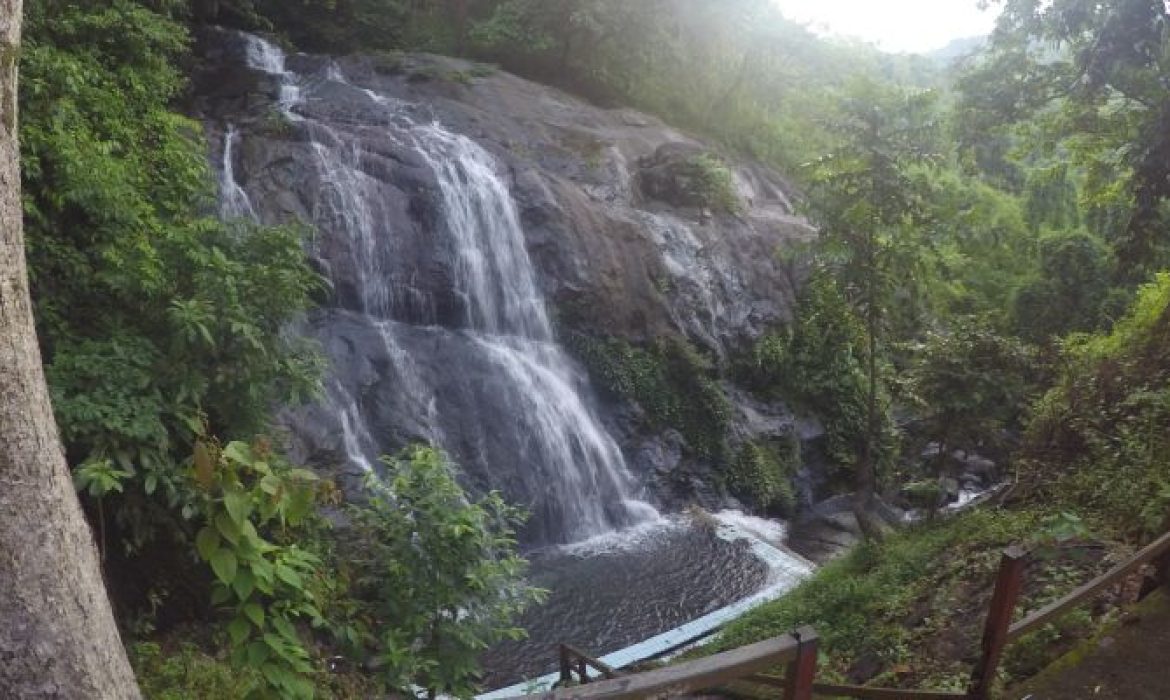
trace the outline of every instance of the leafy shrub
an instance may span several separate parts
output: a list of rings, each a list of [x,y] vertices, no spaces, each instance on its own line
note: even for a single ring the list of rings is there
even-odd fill
[[[1104,313],[1112,303],[1111,280],[1115,263],[1111,252],[1104,243],[1087,232],[1075,231],[1061,234],[1051,234],[1041,238],[1039,246],[1039,275],[1018,290],[1013,301],[1013,313],[1017,331],[1021,337],[1034,342],[1040,342],[1075,331],[1090,331],[1100,328],[1106,320]]]
[[[1032,368],[1032,352],[1020,342],[997,334],[989,325],[979,319],[959,318],[949,331],[928,333],[918,352],[909,373],[909,388],[925,413],[923,422],[927,436],[937,444],[939,458],[944,459],[954,447],[974,448],[997,443],[999,431],[1019,420],[1028,394]]]
[[[319,628],[327,626],[318,607],[318,590],[332,583],[322,574],[321,559],[291,538],[313,514],[319,478],[312,472],[287,466],[262,439],[251,445],[237,441],[220,448],[216,442],[202,439],[196,443],[192,473],[200,494],[198,501],[203,526],[194,539],[199,557],[210,566],[215,578],[211,595],[212,604],[231,612],[227,628],[233,665],[260,672],[254,695],[288,698],[313,698],[312,660],[297,625],[304,622]]]
[[[584,363],[598,387],[611,396],[636,403],[644,410],[651,425],[657,428],[672,427],[683,435],[690,450],[701,456],[714,459],[724,459],[726,450],[726,433],[730,410],[726,397],[714,377],[711,363],[685,341],[677,338],[661,339],[646,348],[637,347],[619,338],[590,336],[577,333],[566,337],[567,345]]]
[[[80,3],[34,0],[26,4],[26,42],[21,55],[22,169],[31,287],[56,417],[71,465],[110,463],[125,476],[123,493],[106,495],[124,545],[139,549],[151,536],[176,530],[175,513],[186,505],[181,465],[191,453],[197,425],[205,415],[213,433],[233,440],[264,430],[273,405],[301,398],[314,390],[320,366],[312,346],[281,331],[308,307],[320,281],[306,262],[302,229],[225,225],[209,217],[215,189],[200,125],[171,109],[185,85],[179,66],[190,45],[187,29],[169,13],[178,6],[107,0]]]
[[[175,651],[168,653],[156,642],[139,642],[130,646],[129,655],[142,695],[151,700],[188,700],[192,698],[218,698],[229,699],[246,697],[252,688],[256,687],[262,679],[259,671],[233,666],[204,652],[192,643],[182,643]]]
[[[830,276],[819,271],[809,280],[799,299],[797,315],[790,327],[783,332],[766,335],[758,341],[741,379],[765,398],[789,400],[820,418],[825,426],[827,455],[841,470],[851,469],[858,462],[866,429],[866,379],[863,364],[865,344],[861,323]],[[883,391],[879,397],[879,416],[882,438],[880,449],[881,463],[890,464],[895,452],[896,442],[889,406],[890,399]]]
[[[1165,427],[1170,421],[1170,274],[1163,273],[1141,289],[1127,315],[1108,333],[1072,336],[1063,343],[1064,370],[1052,389],[1035,406],[1026,436],[1024,474],[1034,490],[1068,509],[1094,518],[1098,523],[1125,531],[1160,532],[1167,522],[1167,484],[1170,480],[1170,445]]]
[[[704,206],[716,210],[735,213],[742,211],[742,204],[737,196],[732,173],[721,160],[709,154],[705,153],[689,158],[685,164],[684,174],[689,180],[694,197]]]
[[[800,443],[794,434],[776,444],[762,441],[746,442],[730,465],[727,476],[727,485],[732,494],[760,511],[791,515],[796,505],[796,495],[791,481],[800,463]]]
[[[387,481],[370,476],[368,503],[350,509],[352,529],[344,557],[354,571],[355,592],[362,605],[360,616],[367,620],[366,639],[382,669],[379,673],[390,687],[408,694],[416,687],[464,698],[474,693],[479,653],[498,640],[523,638],[524,633],[512,621],[529,603],[542,599],[543,592],[528,586],[522,578],[527,563],[516,554],[515,530],[524,516],[494,492],[472,503],[456,481],[444,454],[430,447],[415,447],[396,459],[383,459],[390,472]]]

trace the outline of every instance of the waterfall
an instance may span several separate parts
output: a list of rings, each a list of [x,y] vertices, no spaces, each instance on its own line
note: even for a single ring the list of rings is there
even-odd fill
[[[235,150],[239,137],[238,131],[234,125],[228,124],[223,139],[223,154],[220,175],[221,207],[221,216],[226,219],[236,219],[241,218],[256,219],[257,215],[246,192],[237,180],[235,175],[234,158]]]
[[[435,120],[415,118],[405,103],[350,84],[332,61],[307,79],[288,70],[279,48],[251,35],[245,39],[248,66],[280,78],[279,109],[300,123],[319,182],[309,216],[318,230],[347,240],[345,264],[356,281],[349,308],[363,327],[373,329],[391,368],[380,371],[379,396],[361,396],[334,380],[323,405],[338,427],[349,462],[367,470],[390,440],[369,422],[373,412],[411,413],[408,433],[442,446],[462,463],[477,462],[494,487],[532,512],[542,541],[575,541],[659,517],[653,507],[635,498],[637,488],[618,446],[591,405],[587,379],[556,342],[552,324],[528,254],[517,208],[495,157],[471,139],[451,132]],[[363,145],[363,130],[373,130],[416,154],[419,166],[432,173],[436,218],[427,222],[422,241],[411,241],[389,221],[386,186],[363,166],[372,155]],[[456,318],[445,317],[441,326],[434,291],[417,287],[404,250],[422,244],[451,271],[446,297],[458,300]],[[342,86],[366,96],[377,116],[359,125],[329,123],[313,114],[315,89]],[[243,188],[235,180],[231,159],[239,137],[231,127],[225,139],[222,179],[225,216],[258,217]],[[443,363],[435,358],[449,353],[467,362]],[[465,364],[481,368],[480,374],[464,379]],[[497,445],[506,445],[515,453],[502,457]]]

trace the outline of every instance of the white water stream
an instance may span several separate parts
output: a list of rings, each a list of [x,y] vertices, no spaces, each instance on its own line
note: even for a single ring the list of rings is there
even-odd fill
[[[535,473],[520,475],[528,493],[537,494],[539,515],[559,520],[543,524],[554,540],[574,541],[660,517],[654,508],[636,497],[637,486],[629,473],[620,450],[582,394],[583,379],[557,343],[526,247],[515,205],[495,159],[472,139],[450,132],[437,122],[415,123],[398,102],[362,91],[387,112],[387,135],[413,148],[433,173],[439,188],[441,219],[430,233],[453,258],[454,290],[465,310],[462,332],[511,386],[514,427],[529,452],[523,462],[538,466]],[[279,108],[286,117],[307,123],[321,187],[313,216],[316,224],[345,232],[352,242],[353,265],[360,275],[362,311],[378,323],[398,375],[408,379],[402,388],[428,407],[429,439],[445,447],[440,404],[420,373],[412,371],[408,345],[398,342],[394,312],[406,305],[419,306],[419,291],[382,269],[387,250],[396,244],[385,238],[386,222],[379,219],[383,184],[362,170],[362,143],[357,139],[297,110],[306,93],[300,86],[312,82],[288,70],[280,49],[256,37],[249,37],[247,59],[252,68],[278,77],[281,86]],[[355,397],[335,386],[328,399],[339,417],[350,462],[369,469],[378,448]],[[225,215],[256,218],[256,210],[235,178],[234,155],[240,136],[230,127],[225,137],[222,170]],[[329,62],[322,75],[311,78],[349,85],[337,65]]]

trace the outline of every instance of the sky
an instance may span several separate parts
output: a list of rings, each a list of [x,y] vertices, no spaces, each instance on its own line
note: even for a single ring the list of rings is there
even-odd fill
[[[860,38],[890,52],[925,52],[940,48],[954,39],[987,34],[992,28],[998,7],[987,10],[978,10],[978,0],[774,0],[786,17],[809,25],[815,33]]]

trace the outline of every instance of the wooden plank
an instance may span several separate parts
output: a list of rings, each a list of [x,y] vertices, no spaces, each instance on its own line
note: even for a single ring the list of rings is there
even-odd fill
[[[1170,551],[1170,533],[1166,533],[1130,558],[1098,577],[1077,588],[1062,598],[1028,615],[1011,626],[1008,632],[1008,641],[1013,641],[1023,635],[1044,625],[1133,572],[1145,564]]]
[[[860,700],[949,700],[968,697],[965,692],[951,691],[909,690],[819,683],[815,683],[812,689],[814,694],[818,696],[853,698]]]
[[[989,696],[1002,653],[1009,641],[1009,631],[1012,617],[1022,589],[1024,568],[1028,555],[1021,547],[1011,546],[1003,552],[993,594],[985,624],[981,647],[981,656],[972,673],[967,695],[976,700],[986,700]]]
[[[797,657],[799,641],[791,635],[784,635],[733,650],[674,666],[568,688],[560,688],[550,691],[521,697],[533,700],[579,700],[669,697],[709,688],[789,662]],[[808,628],[802,628],[799,632],[806,639],[816,637],[815,632]]]

